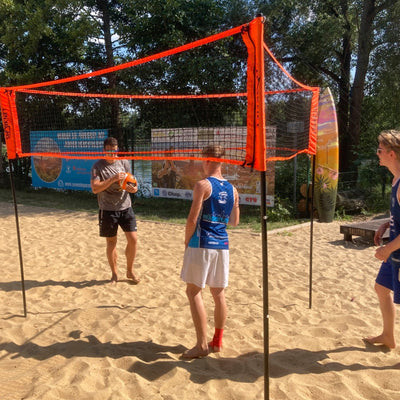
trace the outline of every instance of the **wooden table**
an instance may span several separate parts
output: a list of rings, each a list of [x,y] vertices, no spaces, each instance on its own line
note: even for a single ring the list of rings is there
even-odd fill
[[[373,243],[375,233],[382,224],[386,222],[389,222],[389,218],[380,218],[378,219],[345,225],[340,225],[340,233],[344,233],[344,240],[351,241],[353,235],[362,237]],[[389,239],[389,230],[388,228],[383,236],[384,241]]]

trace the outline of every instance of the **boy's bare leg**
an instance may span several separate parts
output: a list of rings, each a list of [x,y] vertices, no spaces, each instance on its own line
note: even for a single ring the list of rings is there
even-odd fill
[[[396,344],[394,335],[395,319],[395,306],[391,294],[391,290],[377,283],[375,285],[375,289],[378,296],[381,311],[383,320],[383,330],[381,334],[377,336],[365,338],[364,340],[371,344],[382,344],[390,348],[395,348]]]
[[[225,296],[225,292],[224,288],[210,288],[210,291],[213,297],[215,306],[214,311],[214,325],[216,330],[221,330],[221,341],[222,339],[222,333],[225,326],[227,315],[227,308]],[[222,349],[222,343],[217,344],[212,341],[208,345],[210,351],[215,352],[220,352]]]
[[[127,241],[127,245],[125,251],[126,258],[127,264],[127,275],[126,275],[128,279],[132,280],[132,282],[136,284],[140,282],[140,279],[136,274],[133,267],[137,249],[137,232],[125,232],[125,234]]]
[[[118,280],[117,259],[117,252],[116,248],[117,242],[117,236],[113,236],[115,237],[106,237],[106,250],[108,262],[112,272],[111,283],[116,283]]]
[[[208,355],[207,332],[207,317],[203,301],[201,288],[193,284],[188,283],[187,286],[186,293],[189,301],[192,318],[195,328],[197,341],[195,346],[191,349],[184,352],[183,357],[186,358],[194,358],[203,357]]]

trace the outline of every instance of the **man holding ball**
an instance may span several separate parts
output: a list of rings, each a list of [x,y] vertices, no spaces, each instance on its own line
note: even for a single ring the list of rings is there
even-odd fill
[[[136,193],[138,189],[137,184],[133,183],[124,184],[124,190],[121,186],[127,176],[131,172],[129,162],[126,160],[118,159],[118,142],[116,138],[109,137],[104,140],[104,150],[107,156],[113,158],[102,159],[96,162],[93,166],[91,172],[91,184],[92,192],[97,195],[99,207],[99,218],[100,236],[106,238],[106,250],[108,262],[112,271],[111,282],[115,284],[118,280],[117,255],[117,237],[118,225],[124,231],[127,241],[125,252],[127,267],[127,277],[136,285],[140,280],[135,273],[133,267],[136,254],[137,244],[137,228],[135,216],[131,204],[130,193]]]

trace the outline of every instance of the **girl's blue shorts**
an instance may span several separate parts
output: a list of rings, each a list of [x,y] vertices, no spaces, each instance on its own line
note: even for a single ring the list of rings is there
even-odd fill
[[[394,295],[394,303],[400,304],[400,283],[399,278],[400,262],[389,260],[387,261],[382,263],[376,279],[377,283],[393,291]]]

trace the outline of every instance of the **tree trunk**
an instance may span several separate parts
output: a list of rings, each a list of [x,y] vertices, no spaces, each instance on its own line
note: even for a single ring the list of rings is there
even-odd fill
[[[348,171],[348,165],[347,163],[348,157],[346,149],[348,148],[347,137],[348,139],[349,113],[350,78],[352,49],[351,40],[351,25],[348,20],[348,0],[341,0],[341,12],[346,22],[344,34],[342,38],[342,53],[340,56],[341,63],[340,68],[340,75],[338,83],[339,91],[339,97],[337,117],[338,117],[338,125],[340,145],[340,152],[339,167],[340,171]]]
[[[368,68],[369,60],[372,47],[372,40],[373,24],[377,11],[375,4],[375,0],[365,0],[363,3],[363,9],[360,24],[360,29],[358,37],[358,48],[357,61],[354,80],[350,100],[350,117],[349,122],[347,154],[349,162],[348,167],[352,167],[357,158],[357,152],[360,141],[361,114],[364,95],[365,80]]]
[[[103,31],[105,43],[106,57],[106,66],[107,68],[115,66],[112,39],[111,24],[110,20],[109,5],[107,0],[96,0],[97,6],[102,15]],[[123,143],[122,130],[121,126],[120,115],[119,99],[111,99],[111,121],[114,133],[113,136],[116,137],[120,145],[124,144]],[[117,85],[117,78],[116,73],[113,72],[108,74],[108,79],[109,83],[110,93],[115,93]]]
[[[366,75],[368,70],[370,56],[373,45],[373,39],[374,21],[378,13],[394,5],[399,0],[388,0],[377,5],[375,0],[364,0],[360,24],[360,28],[358,36],[358,48],[357,61],[354,80],[350,98],[350,115],[348,133],[348,144],[345,150],[348,158],[348,168],[355,170],[354,163],[357,158],[357,152],[360,141],[361,117]]]

